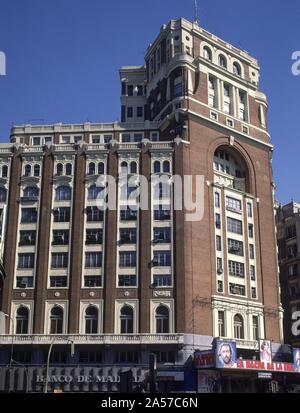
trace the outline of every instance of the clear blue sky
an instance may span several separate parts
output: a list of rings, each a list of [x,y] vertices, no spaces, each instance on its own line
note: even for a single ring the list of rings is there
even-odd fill
[[[80,123],[85,121],[102,122],[119,119],[119,87],[118,68],[123,65],[143,64],[143,57],[148,44],[155,38],[161,25],[173,18],[193,18],[193,0],[109,0],[0,0],[0,50],[7,54],[7,77],[0,76],[0,141],[7,141],[11,124],[69,122]],[[268,122],[275,150],[273,165],[275,181],[277,185],[277,199],[281,202],[288,202],[291,198],[300,201],[299,169],[300,135],[299,129],[300,111],[300,76],[296,77],[291,74],[291,56],[293,51],[300,50],[300,0],[251,0],[200,0],[200,25],[232,44],[248,51],[259,60],[261,68],[261,89],[268,95],[270,106]]]

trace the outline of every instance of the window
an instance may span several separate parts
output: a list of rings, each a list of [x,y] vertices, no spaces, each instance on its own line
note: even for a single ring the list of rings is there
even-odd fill
[[[2,176],[3,178],[7,178],[8,174],[8,167],[7,165],[3,165],[2,170]]]
[[[170,206],[164,206],[164,207],[160,205],[158,209],[156,205],[154,208],[154,220],[159,221],[165,220],[169,220],[171,219],[171,215]]]
[[[60,162],[58,165],[57,163],[56,170],[56,175],[59,176],[63,175],[63,166]]]
[[[37,210],[34,208],[22,208],[21,213],[21,223],[33,223],[37,222]]]
[[[253,224],[249,224],[248,227],[248,234],[249,238],[253,238],[254,234],[253,233]]]
[[[234,276],[242,278],[244,278],[244,264],[239,262],[231,261],[229,259],[229,274],[230,276]]]
[[[55,245],[65,245],[69,244],[69,231],[67,230],[53,230],[53,239],[52,244]]]
[[[286,228],[286,237],[287,239],[296,237],[297,233],[296,232],[296,227],[295,225],[291,225]]]
[[[0,202],[6,202],[7,196],[7,192],[5,188],[0,188]]]
[[[31,186],[29,186],[25,188],[23,192],[24,197],[29,198],[37,198],[39,195],[39,189],[37,187]]]
[[[36,231],[20,231],[20,236],[19,245],[35,245],[36,241]]]
[[[217,229],[221,229],[221,219],[220,214],[216,213],[215,216],[215,225]]]
[[[88,288],[97,287],[101,287],[102,285],[102,276],[98,275],[94,276],[84,276],[84,287],[90,287]]]
[[[256,266],[252,265],[250,267],[250,276],[252,281],[255,281],[256,277],[256,274],[255,267]]]
[[[85,268],[97,268],[102,266],[102,252],[86,252],[85,255]]]
[[[88,199],[103,199],[104,191],[105,188],[94,185],[93,185],[88,188]]]
[[[17,362],[20,363],[25,364],[30,364],[31,362],[31,352],[29,351],[13,351],[13,355],[12,359]]]
[[[227,230],[230,232],[241,235],[243,234],[242,225],[242,221],[228,217],[227,218]]]
[[[154,238],[153,242],[156,243],[170,243],[171,241],[171,228],[169,227],[164,227],[166,228],[160,227],[156,227],[158,228],[154,228]]]
[[[143,85],[137,85],[137,96],[143,96]]]
[[[31,176],[31,165],[27,164],[28,165],[25,165],[24,171],[24,175],[27,176]]]
[[[154,286],[159,287],[164,287],[171,286],[172,284],[172,278],[171,274],[154,274],[153,277],[153,282]]]
[[[137,173],[137,163],[135,162],[131,162],[130,165],[130,173],[133,174]]]
[[[236,255],[243,256],[243,242],[233,239],[228,239],[228,253]]]
[[[34,176],[40,176],[40,165],[36,164],[34,166]]]
[[[163,364],[164,363],[175,363],[175,355],[174,351],[155,351],[154,354],[156,354],[157,363]]]
[[[86,229],[86,243],[87,245],[94,244],[102,244],[103,240],[103,230],[101,229]]]
[[[123,334],[129,334],[133,333],[133,311],[132,307],[126,306],[127,305],[123,306],[120,312],[120,333]]]
[[[226,208],[235,212],[240,212],[242,208],[241,205],[241,201],[237,199],[229,197],[226,197]]]
[[[230,293],[234,295],[238,295],[245,296],[245,287],[246,286],[233,283],[229,283],[229,289]]]
[[[227,61],[225,57],[226,56],[220,55],[219,56],[219,66],[220,66],[225,69],[227,69]]]
[[[221,236],[217,235],[216,238],[216,250],[218,251],[222,251],[221,238]]]
[[[33,137],[32,140],[32,145],[39,146],[41,141],[41,138],[39,137]]]
[[[129,96],[133,96],[133,85],[128,85],[127,88],[127,95]]]
[[[160,173],[161,166],[159,161],[155,161],[153,167],[154,173]]]
[[[126,251],[124,252],[119,252],[119,265],[121,268],[124,267],[136,267],[136,251]]]
[[[59,186],[56,190],[55,200],[58,201],[62,201],[71,200],[71,188],[67,186]]]
[[[155,314],[156,324],[156,332],[157,334],[168,333],[170,332],[169,325],[169,310],[166,306],[160,305],[159,306],[156,310]]]
[[[251,287],[251,296],[254,300],[255,299],[257,298],[256,289],[255,287]]]
[[[71,137],[69,136],[62,136],[61,139],[61,143],[64,144],[70,144],[71,140]]]
[[[52,253],[51,256],[51,268],[67,268],[68,266],[68,253]]]
[[[50,287],[53,288],[63,288],[67,287],[67,276],[50,276]]]
[[[97,308],[93,306],[90,306],[86,309],[85,314],[85,334],[97,334],[98,332],[98,310]]]
[[[94,175],[95,173],[95,163],[91,162],[90,162],[88,166],[88,175]]]
[[[102,163],[101,161],[98,165],[98,174],[100,175],[104,174],[104,169],[105,171],[104,165],[103,161]]]
[[[136,285],[136,275],[134,274],[130,274],[126,275],[120,274],[118,277],[118,286],[121,287],[135,287]]]
[[[170,266],[171,264],[171,252],[169,251],[154,251],[153,265],[156,266]]]
[[[238,76],[241,76],[241,68],[239,64],[238,63],[234,63],[233,66],[233,73]]]
[[[52,308],[50,315],[50,334],[62,334],[63,332],[63,310],[61,307],[55,306],[56,307]]]
[[[72,164],[68,163],[67,165],[66,163],[66,175],[72,175]]]
[[[211,50],[207,47],[205,46],[203,49],[203,57],[208,60],[211,61],[212,61],[212,55]]]
[[[239,339],[244,339],[244,327],[243,318],[241,315],[237,314],[234,317],[234,338]]]
[[[166,173],[170,173],[170,162],[168,161],[164,161],[163,164],[163,172]]]
[[[79,354],[79,363],[88,364],[101,364],[102,362],[102,353],[99,351],[80,351]]]
[[[34,268],[34,253],[19,253],[18,256],[18,268],[21,269],[27,269]]]
[[[219,293],[223,293],[223,281],[219,280],[217,282],[217,292]]]
[[[216,81],[213,77],[209,76],[208,87],[209,85],[208,95],[209,93],[208,101],[209,99],[209,106],[214,107],[216,107],[216,98],[215,89]]]
[[[217,258],[217,270],[218,274],[222,274],[223,273],[223,269],[222,258],[218,257]]]
[[[137,117],[141,117],[139,118],[143,117],[143,107],[138,106],[136,109],[137,111]]]
[[[127,363],[125,364],[133,363],[138,364],[138,352],[134,351],[123,351],[121,352],[116,352],[115,358],[115,362],[118,363]]]
[[[259,325],[258,316],[253,316],[252,319],[252,328],[253,336],[253,340],[259,340]]]
[[[87,215],[87,221],[90,222],[98,222],[103,221],[103,214],[104,216],[103,210],[101,210],[96,206],[86,207]]]
[[[133,107],[127,107],[127,118],[132,118],[133,116]]]
[[[23,306],[22,306],[18,308],[16,316],[16,334],[28,334],[28,328],[29,316],[29,312],[27,308]]]
[[[247,216],[250,218],[252,218],[252,205],[251,203],[247,203]]]
[[[219,337],[225,337],[225,315],[223,311],[218,311],[218,333]]]
[[[121,209],[120,212],[120,220],[125,221],[133,221],[137,219],[137,210],[132,209],[128,208],[126,209]]]
[[[183,92],[182,76],[181,78],[181,76],[174,78],[174,97],[177,97],[182,96]]]
[[[220,208],[220,194],[217,192],[215,192],[215,206],[216,208]]]
[[[20,276],[21,277],[16,277],[16,287],[19,288],[33,288],[33,277],[31,276],[24,277]]]
[[[120,229],[120,241],[123,245],[124,243],[127,244],[136,243],[137,239],[137,233],[136,228],[122,228],[124,229]]]
[[[254,259],[254,246],[253,244],[249,244],[249,257],[250,259]]]
[[[54,222],[69,222],[70,220],[70,208],[68,207],[61,207],[59,208],[55,208],[53,211],[54,218]]]

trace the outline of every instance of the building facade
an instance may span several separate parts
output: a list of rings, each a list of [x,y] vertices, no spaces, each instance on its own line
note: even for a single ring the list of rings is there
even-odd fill
[[[240,357],[258,352],[258,339],[271,339],[275,353],[282,353],[283,336],[274,217],[274,188],[271,169],[272,147],[266,123],[268,101],[259,88],[259,66],[254,58],[190,22],[180,19],[163,26],[145,55],[145,66],[124,67],[120,70],[121,92],[121,121],[110,124],[57,124],[46,126],[23,125],[12,128],[10,144],[1,145],[1,209],[6,210],[4,264],[6,274],[2,295],[2,310],[6,315],[6,334],[1,335],[1,391],[23,389],[27,382],[29,391],[42,391],[49,346],[53,342],[49,379],[52,387],[62,385],[65,391],[117,391],[120,371],[132,368],[136,385],[147,380],[149,353],[157,353],[158,381],[161,390],[188,389],[193,380],[191,364],[195,350],[211,349],[215,337],[235,340]],[[116,183],[114,208],[101,208],[108,196],[106,174]],[[192,177],[192,186],[176,184],[174,177]],[[195,210],[180,207],[180,202],[190,199],[195,205]],[[69,355],[69,340],[75,343],[75,357]],[[141,208],[141,194],[149,207]],[[22,371],[19,383],[15,371]],[[65,377],[59,385],[58,376]],[[11,365],[11,359],[21,365]],[[143,182],[143,193],[138,194]]]
[[[300,266],[300,204],[293,201],[286,205],[278,205],[276,217],[278,245],[278,251],[280,272],[281,292],[282,302],[284,309],[284,334],[286,342],[297,347],[300,347],[300,337],[292,333],[292,314],[297,311],[300,311],[300,286],[299,282]]]

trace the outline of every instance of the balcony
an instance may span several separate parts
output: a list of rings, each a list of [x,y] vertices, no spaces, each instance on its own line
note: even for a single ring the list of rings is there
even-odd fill
[[[149,345],[158,344],[184,344],[184,334],[173,334],[94,334],[87,334],[55,335],[46,334],[46,335],[39,334],[27,335],[0,335],[0,345],[11,345],[12,341],[15,344],[30,345],[37,344],[44,345],[50,345],[54,338],[57,344],[68,344],[70,340],[77,344],[98,344],[102,345],[125,344],[131,344],[138,345],[145,344]]]
[[[20,201],[22,204],[27,203],[33,203],[38,201],[39,197],[37,196],[24,196],[20,198]]]

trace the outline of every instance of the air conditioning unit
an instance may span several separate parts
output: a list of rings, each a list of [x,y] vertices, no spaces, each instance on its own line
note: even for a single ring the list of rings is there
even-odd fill
[[[223,268],[218,268],[217,271],[218,274],[222,274],[223,272]]]
[[[158,259],[157,258],[153,258],[152,261],[153,266],[157,266],[159,263]]]
[[[240,252],[240,247],[236,246],[232,246],[229,248],[229,252],[234,252],[232,253],[236,252]]]

